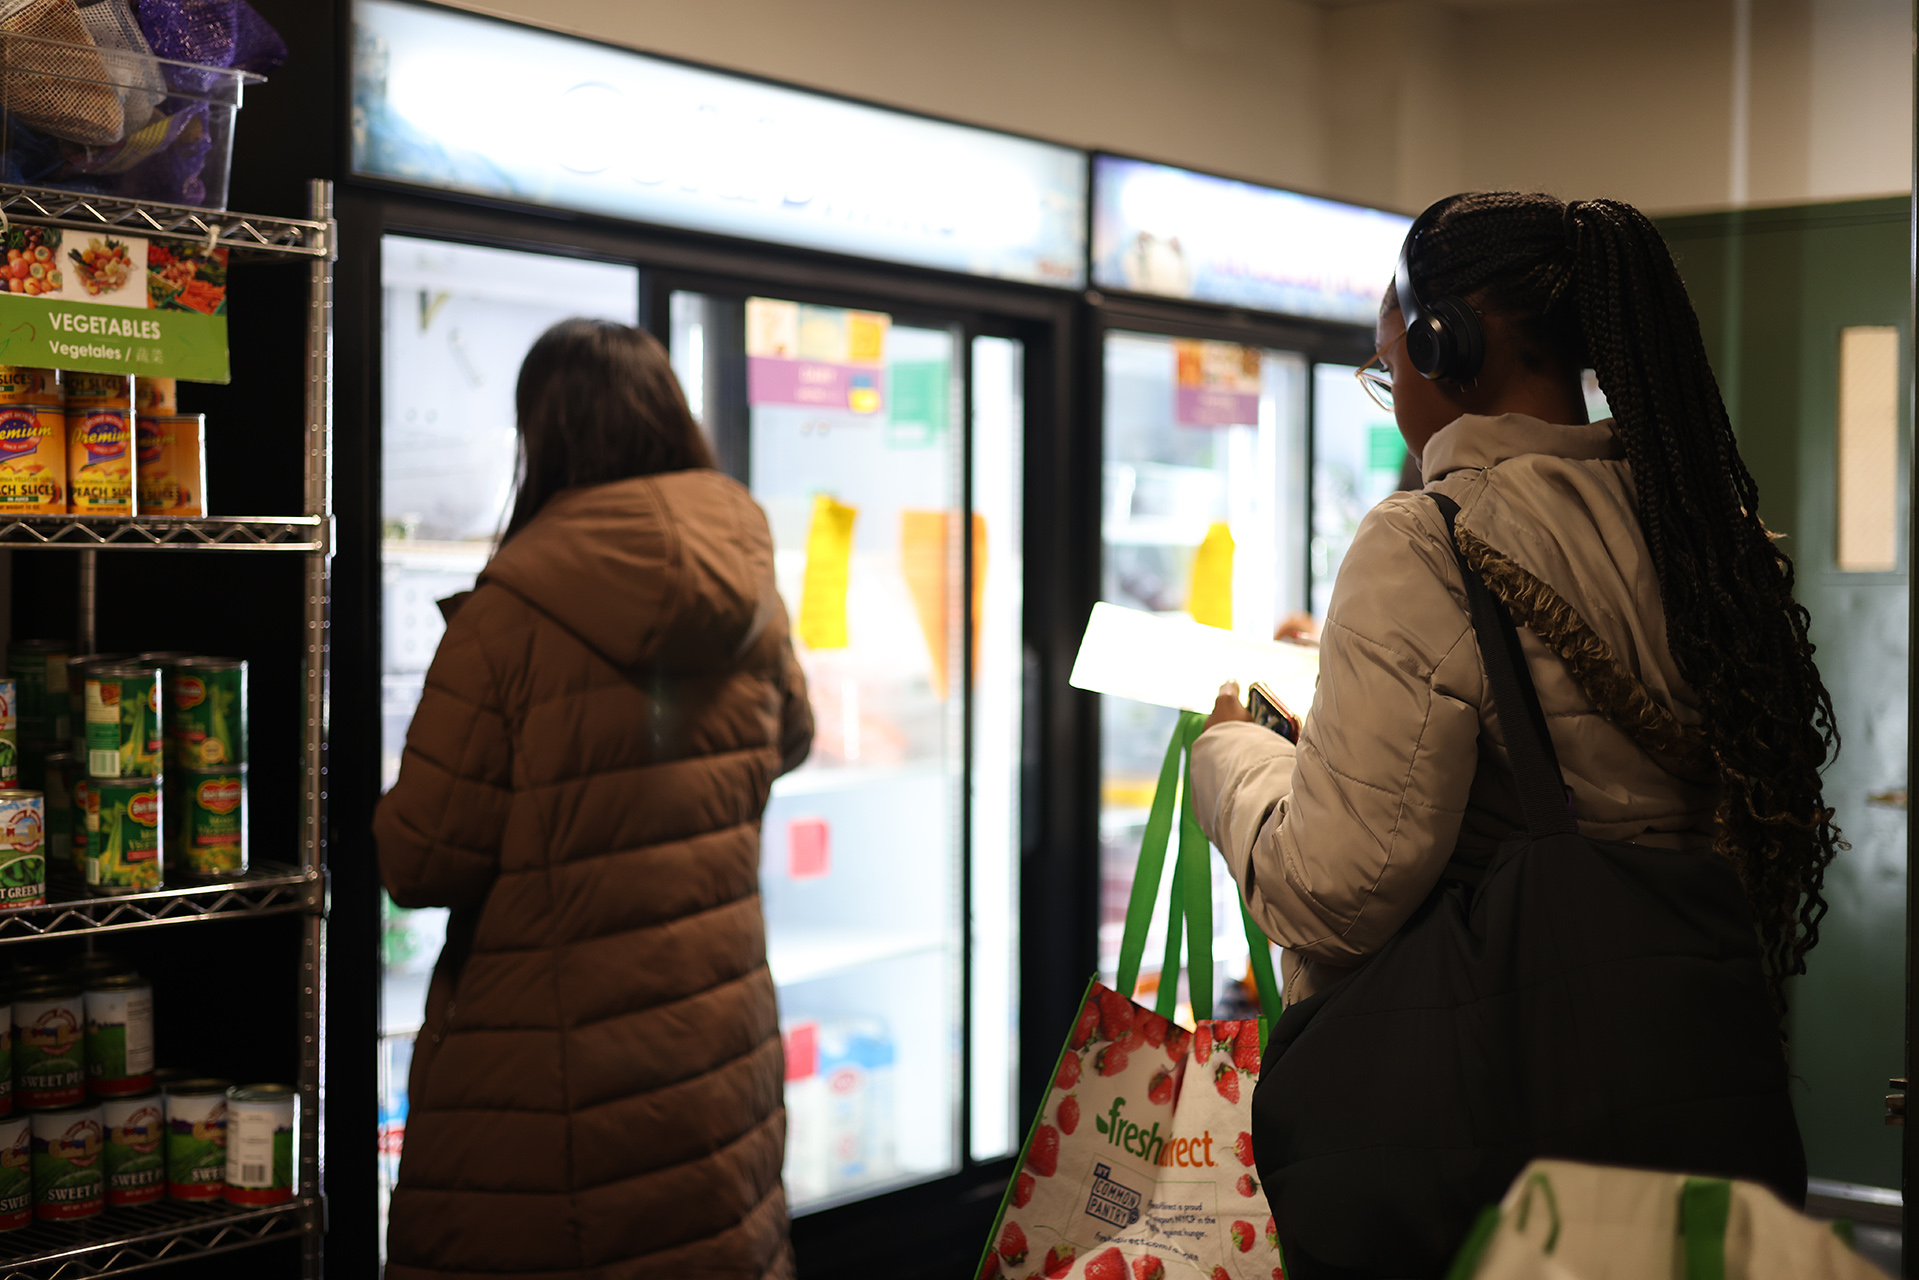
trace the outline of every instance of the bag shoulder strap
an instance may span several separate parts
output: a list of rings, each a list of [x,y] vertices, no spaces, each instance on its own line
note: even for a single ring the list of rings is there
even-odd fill
[[[1460,507],[1443,493],[1427,491],[1446,519],[1449,539],[1463,578],[1475,633],[1504,736],[1529,834],[1534,837],[1575,833],[1577,828],[1569,797],[1539,699],[1521,650],[1516,628],[1504,604],[1493,595],[1459,549],[1454,531]]]

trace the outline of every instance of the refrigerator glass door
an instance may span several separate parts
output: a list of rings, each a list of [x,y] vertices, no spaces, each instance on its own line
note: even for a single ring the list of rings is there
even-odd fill
[[[1313,368],[1313,493],[1311,559],[1311,613],[1323,620],[1337,572],[1362,518],[1381,500],[1402,487],[1418,487],[1417,462],[1411,462],[1392,413],[1379,407],[1358,383],[1352,366],[1321,364]]]
[[[472,587],[503,523],[515,476],[514,384],[524,354],[547,326],[576,315],[636,324],[641,280],[637,268],[389,235],[382,240],[383,324],[382,501],[383,650],[382,667],[382,786],[396,780],[407,729],[444,626],[436,601]],[[422,1023],[428,978],[445,938],[445,913],[441,909],[403,910],[383,896],[381,1019],[376,1066],[380,1089],[379,1146],[382,1251],[388,1198],[397,1176],[407,1108],[407,1074],[415,1035]]]
[[[1102,600],[1270,638],[1277,623],[1305,603],[1305,359],[1300,355],[1226,343],[1111,330],[1104,340],[1102,543]],[[1100,924],[1099,963],[1103,981],[1114,981],[1122,929],[1148,810],[1177,712],[1107,696],[1101,700]],[[1213,860],[1214,1004],[1239,997],[1248,954],[1234,885],[1220,860]],[[1164,943],[1163,922],[1149,934],[1141,990],[1157,991]],[[1163,876],[1156,919],[1163,921],[1170,879]],[[1189,992],[1182,985],[1181,1016],[1190,1019]]]
[[[778,579],[817,726],[810,760],[774,784],[762,831],[762,893],[786,1047],[787,1191],[793,1211],[801,1213],[956,1172],[965,1159],[995,1159],[1016,1149],[1018,764],[1021,729],[1021,348],[1017,342],[897,323],[887,314],[773,300],[676,293],[670,300],[674,365],[719,454],[745,475],[773,530]],[[972,431],[963,430],[967,365],[973,367]],[[975,489],[972,520],[961,520],[970,458]],[[966,793],[968,720],[972,733],[971,794]],[[961,1109],[971,1071],[971,1124]],[[970,964],[972,1036],[966,1037]]]

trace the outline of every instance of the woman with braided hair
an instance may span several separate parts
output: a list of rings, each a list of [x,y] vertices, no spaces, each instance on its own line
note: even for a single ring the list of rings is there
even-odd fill
[[[1518,625],[1520,670],[1530,677],[1580,836],[1718,861],[1735,871],[1758,936],[1752,976],[1770,1063],[1743,1063],[1768,1081],[1737,1141],[1639,1149],[1625,1133],[1608,1161],[1762,1180],[1795,1204],[1804,1201],[1804,1162],[1776,1039],[1786,978],[1801,971],[1820,929],[1823,872],[1842,843],[1821,793],[1821,768],[1838,746],[1830,699],[1817,670],[1789,560],[1766,530],[1680,277],[1657,229],[1633,207],[1607,199],[1566,204],[1548,195],[1493,192],[1450,197],[1415,221],[1377,323],[1378,356],[1360,378],[1394,414],[1426,487],[1386,499],[1359,526],[1324,621],[1320,684],[1296,746],[1253,724],[1228,688],[1192,751],[1192,780],[1203,828],[1223,854],[1255,919],[1284,950],[1288,1012],[1362,970],[1447,883],[1477,884],[1527,819],[1461,578],[1467,565]],[[1293,1278],[1380,1274],[1366,1245],[1293,1222],[1260,1151]],[[1615,417],[1590,424],[1580,383],[1593,368]]]

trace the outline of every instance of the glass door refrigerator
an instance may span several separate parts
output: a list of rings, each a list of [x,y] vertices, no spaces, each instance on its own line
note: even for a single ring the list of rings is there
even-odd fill
[[[1409,218],[1118,155],[1098,154],[1093,159],[1091,273],[1095,286],[1092,367],[1100,432],[1099,599],[1271,639],[1281,624],[1322,617],[1337,566],[1365,509],[1402,485],[1404,449],[1390,415],[1379,413],[1351,375],[1373,352],[1373,320]],[[1104,696],[1098,707],[1099,972],[1111,982],[1147,812],[1177,712]],[[1230,1017],[1252,1012],[1249,955],[1234,884],[1217,857],[1213,868],[1213,1008]],[[1192,1008],[1186,974],[1141,976],[1142,994],[1177,980],[1182,1016]],[[1148,965],[1164,953],[1163,935],[1147,941]]]
[[[991,1208],[1021,1134],[1021,773],[1025,726],[1027,339],[1014,327],[930,308],[831,305],[723,281],[674,288],[676,277],[637,264],[391,232],[380,237],[380,786],[390,786],[443,624],[436,602],[473,585],[502,528],[514,478],[513,383],[522,357],[545,326],[572,314],[649,324],[668,344],[676,372],[720,459],[765,509],[776,546],[776,574],[808,685],[817,731],[808,762],[775,783],[762,826],[761,890],[786,1052],[787,1188],[806,1275],[824,1257],[806,1241],[911,1235],[910,1213],[965,1202],[977,1212],[942,1215],[962,1237]],[[378,1076],[378,1200],[382,1226],[405,1140],[407,1070],[446,923],[443,910],[400,910],[381,894],[379,1033],[365,1066]]]

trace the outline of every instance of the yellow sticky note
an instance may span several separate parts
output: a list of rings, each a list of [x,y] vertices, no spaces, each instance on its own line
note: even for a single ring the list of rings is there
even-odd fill
[[[1196,622],[1230,631],[1233,624],[1232,593],[1235,544],[1228,523],[1217,522],[1211,525],[1197,552],[1193,566],[1188,611]]]
[[[931,657],[933,690],[942,701],[947,697],[950,633],[951,574],[959,569],[953,534],[955,512],[908,510],[902,512],[901,565]],[[975,512],[971,522],[973,542],[972,647],[975,676],[979,657],[979,635],[984,603],[984,585],[987,566],[987,534],[984,516]]]
[[[846,603],[853,530],[858,508],[840,503],[826,494],[817,494],[815,500],[808,538],[797,630],[802,643],[813,649],[844,648],[848,645]]]

